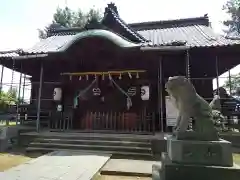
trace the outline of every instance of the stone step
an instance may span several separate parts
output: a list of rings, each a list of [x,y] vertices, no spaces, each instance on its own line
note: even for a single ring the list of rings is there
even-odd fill
[[[96,150],[85,150],[79,149],[78,151],[83,152],[92,153],[103,152],[107,154],[111,154],[115,157],[118,158],[118,157],[122,158],[131,159],[131,158],[136,159],[141,159],[152,160],[155,158],[151,155],[153,154],[146,153],[134,152],[130,152],[114,151],[106,150],[102,151]],[[26,152],[32,153],[37,152],[47,153],[49,152],[58,150],[71,151],[71,149],[67,149],[59,147],[52,147],[54,148],[46,147],[32,147],[30,146],[26,148]],[[73,150],[74,151],[76,151],[76,150],[77,149]]]
[[[103,140],[100,141],[95,139],[90,140],[82,139],[70,139],[52,138],[37,138],[33,140],[35,141],[34,142],[42,143],[46,143],[69,144],[73,144],[90,145],[104,145],[102,144],[109,146],[120,146],[137,147],[149,147],[151,146],[150,142],[143,142],[125,141]]]
[[[115,151],[132,152],[147,153],[151,154],[151,148],[149,147],[140,147],[122,146],[110,146],[103,144],[99,145],[91,144],[75,144],[51,143],[45,143],[33,142],[29,144],[29,147],[39,147],[56,148],[72,149],[89,150],[93,150],[110,151]]]
[[[63,133],[65,132],[58,133],[54,132],[46,133],[41,133],[41,134],[33,132],[34,133],[22,133],[20,134],[22,138],[25,138],[30,137],[35,139],[35,138],[54,139],[69,139],[94,140],[98,140],[105,141],[103,140],[110,141],[124,141],[143,142],[149,142],[150,144],[151,138],[147,135],[138,135],[120,134],[112,134],[90,133]]]

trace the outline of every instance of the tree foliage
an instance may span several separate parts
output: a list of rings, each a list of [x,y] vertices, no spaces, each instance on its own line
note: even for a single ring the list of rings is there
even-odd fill
[[[14,105],[18,102],[17,97],[17,89],[15,88],[11,88],[13,89],[9,89],[7,92],[1,91],[0,92],[0,111],[6,111],[10,105]]]
[[[223,6],[223,10],[224,10],[230,15],[231,19],[225,21],[222,23],[228,27],[227,33],[235,33],[240,34],[240,0],[230,0]]]
[[[83,13],[81,9],[79,9],[76,11],[74,11],[67,7],[63,8],[57,8],[55,14],[54,12],[52,23],[44,28],[43,30],[39,29],[39,36],[42,40],[43,39],[47,37],[47,33],[50,28],[63,27],[76,27],[83,28],[87,23],[92,22],[98,22],[101,20],[102,16],[100,12],[100,11],[94,9],[90,9],[87,13]]]
[[[230,90],[231,88],[231,94],[234,95],[240,96],[240,73],[239,73],[235,75],[231,75],[230,81],[229,79],[225,81],[224,86],[227,90]]]

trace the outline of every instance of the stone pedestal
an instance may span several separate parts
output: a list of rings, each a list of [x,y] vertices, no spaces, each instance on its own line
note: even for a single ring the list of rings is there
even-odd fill
[[[231,143],[227,141],[223,140],[215,141],[208,141],[186,140],[179,140],[175,137],[171,136],[167,138],[167,152],[162,154],[162,162],[161,166],[155,165],[153,167],[153,179],[156,180],[215,180],[213,179],[222,180],[235,180],[239,179],[240,175],[240,167],[234,164],[233,163],[231,148]]]
[[[18,137],[18,127],[14,126],[13,127],[9,126],[3,126],[1,127],[0,128],[0,152],[2,152],[10,148],[12,145],[10,141],[13,139]]]
[[[218,141],[202,141],[182,140],[178,140],[174,137],[169,137],[167,140],[167,152],[169,157],[172,162],[177,163],[187,164],[204,165],[227,166],[230,167],[233,165],[233,159],[231,149],[231,143],[222,139]]]

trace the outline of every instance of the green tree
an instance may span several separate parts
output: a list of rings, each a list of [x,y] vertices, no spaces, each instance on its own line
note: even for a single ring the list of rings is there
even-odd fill
[[[231,93],[232,95],[236,95],[239,96],[240,94],[240,73],[239,73],[235,75],[231,75],[230,81],[229,79],[225,81],[224,86],[228,91],[231,89]]]
[[[240,34],[240,0],[230,0],[223,6],[223,10],[224,10],[230,15],[231,19],[225,21],[222,23],[228,27],[227,33],[235,33]]]
[[[7,92],[1,91],[0,92],[0,111],[2,111],[2,112],[7,110],[10,105],[14,105],[18,102],[17,97],[17,89],[15,88],[10,89],[12,88],[10,88]]]
[[[82,28],[87,24],[90,22],[98,22],[101,20],[102,16],[100,12],[100,11],[94,9],[90,9],[87,13],[83,13],[81,9],[79,9],[76,11],[74,11],[67,7],[63,8],[57,8],[55,14],[54,12],[52,23],[44,28],[43,30],[39,29],[39,36],[42,40],[43,39],[47,37],[47,33],[50,28],[63,27],[77,27]]]

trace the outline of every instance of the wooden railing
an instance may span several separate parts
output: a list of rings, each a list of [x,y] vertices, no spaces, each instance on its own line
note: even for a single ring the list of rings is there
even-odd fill
[[[155,123],[154,125],[155,119],[155,113],[150,113],[140,114],[128,112],[94,112],[88,111],[85,116],[81,119],[79,120],[81,129],[86,130],[104,130],[120,132],[130,132],[128,133],[135,132],[154,132],[155,128]]]
[[[149,113],[141,114],[121,112],[93,112],[89,111],[81,118],[77,118],[73,116],[72,112],[53,113],[52,115],[50,128],[53,130],[61,130],[59,131],[72,130],[89,131],[93,132],[102,131],[123,132],[130,133],[155,133],[155,113]]]

